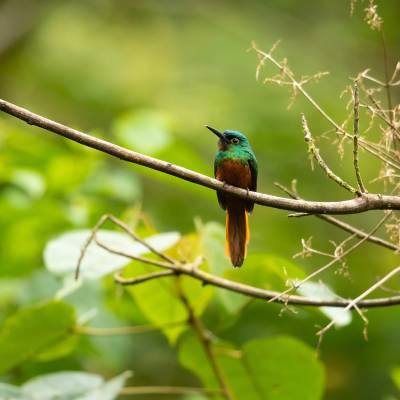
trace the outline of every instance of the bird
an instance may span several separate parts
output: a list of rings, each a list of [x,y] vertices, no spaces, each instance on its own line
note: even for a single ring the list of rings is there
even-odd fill
[[[225,130],[223,133],[208,125],[204,125],[219,138],[218,145],[218,150],[215,157],[214,166],[214,175],[216,179],[227,184],[252,191],[257,191],[257,185],[258,165],[256,157],[246,136],[242,133],[232,130]],[[240,198],[236,196],[217,190],[217,196],[220,207],[226,211],[226,242],[225,249],[234,267],[241,267],[246,256],[247,247],[250,237],[250,233],[248,221],[248,214],[252,212],[254,205],[253,201]]]

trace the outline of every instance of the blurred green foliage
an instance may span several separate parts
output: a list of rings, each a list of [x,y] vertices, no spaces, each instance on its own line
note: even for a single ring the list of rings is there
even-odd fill
[[[301,195],[312,199],[333,200],[345,197],[318,169],[311,173],[299,121],[300,112],[306,112],[312,130],[319,134],[329,128],[325,120],[300,96],[288,111],[290,92],[285,88],[262,84],[254,80],[257,56],[247,50],[254,39],[261,49],[268,50],[277,39],[283,40],[275,53],[279,60],[287,56],[290,67],[299,75],[330,71],[318,84],[310,83],[307,89],[336,120],[343,121],[349,97],[339,95],[358,72],[370,67],[378,77],[384,76],[380,33],[370,30],[363,20],[365,1],[356,2],[354,15],[350,17],[350,2],[281,0],[233,2],[95,0],[71,1],[1,0],[0,11],[0,97],[71,126],[147,154],[212,176],[215,138],[202,127],[207,122],[219,128],[244,131],[249,137],[260,164],[259,191],[280,194],[272,184],[275,180],[287,184],[296,177]],[[124,163],[0,114],[0,320],[0,367],[3,381],[16,386],[43,374],[69,370],[92,372],[110,378],[130,369],[135,373],[131,385],[210,385],[209,368],[188,327],[180,326],[143,334],[103,337],[73,335],[73,326],[78,323],[107,327],[152,323],[156,325],[185,319],[188,313],[174,297],[173,278],[154,281],[123,291],[108,277],[84,282],[81,288],[56,303],[53,296],[67,283],[44,268],[43,251],[48,241],[66,231],[92,227],[103,213],[113,213],[147,236],[159,232],[180,231],[183,239],[170,252],[175,256],[204,254],[207,260],[203,267],[213,273],[269,289],[283,290],[287,277],[299,278],[325,262],[322,257],[290,260],[301,248],[300,239],[313,236],[315,245],[330,250],[328,240],[341,241],[345,233],[312,218],[288,219],[285,212],[257,206],[251,219],[251,240],[247,262],[241,270],[233,270],[223,254],[224,216],[212,191],[158,172]],[[270,398],[295,399],[293,390],[303,399],[389,399],[399,395],[400,349],[397,342],[400,323],[397,308],[369,310],[369,342],[362,340],[362,323],[356,316],[352,325],[330,332],[325,339],[317,362],[313,350],[316,346],[315,325],[324,325],[328,319],[318,310],[298,308],[294,314],[277,306],[208,287],[186,278],[181,282],[197,312],[222,346],[246,353],[265,396],[270,396],[271,382],[293,382],[293,386],[283,385]],[[348,258],[350,279],[331,271],[324,274],[323,280],[344,297],[357,295],[397,262],[397,256],[368,244]],[[400,16],[398,0],[380,1],[378,10],[383,19],[390,64],[393,68],[399,56],[398,23]],[[350,146],[342,161],[328,139],[318,141],[327,160],[342,176],[353,182]],[[250,385],[240,364],[220,360],[237,394]],[[376,176],[377,162],[363,153],[360,163],[367,182]],[[376,212],[345,219],[369,230],[377,218]],[[153,269],[131,263],[124,272],[131,277]],[[370,191],[381,191],[381,182],[368,183]],[[265,68],[266,77],[278,73],[270,65]]]

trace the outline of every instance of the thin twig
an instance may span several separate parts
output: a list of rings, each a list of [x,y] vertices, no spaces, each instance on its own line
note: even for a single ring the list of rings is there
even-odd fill
[[[79,334],[91,336],[110,336],[125,335],[157,331],[161,329],[172,328],[178,326],[183,325],[187,323],[187,321],[179,321],[175,322],[169,322],[158,326],[150,325],[129,326],[119,327],[105,328],[86,326],[79,325],[75,327],[75,332]]]
[[[349,303],[343,310],[349,310],[359,304],[361,300],[377,289],[383,284],[397,274],[400,273],[400,266],[391,271],[361,294],[358,297],[351,301]],[[323,329],[319,330],[317,333],[321,341],[324,334],[336,323],[336,319],[332,319],[330,323],[326,325]]]
[[[143,240],[137,235],[135,233],[129,226],[122,221],[110,214],[107,214],[106,217],[116,225],[120,227],[122,229],[132,238],[137,242],[141,244],[145,247],[152,253],[169,263],[174,263],[174,260],[168,256],[164,253],[159,251],[148,243],[147,241]]]
[[[210,389],[193,387],[165,386],[135,386],[131,387],[124,387],[119,394],[124,395],[152,395],[150,394],[159,395],[193,395],[197,394],[209,396],[221,395],[222,393],[220,389]]]
[[[158,272],[155,272],[131,278],[125,278],[120,275],[120,273],[116,273],[114,276],[114,281],[119,284],[122,285],[131,285],[131,286],[142,283],[147,281],[164,277],[169,277],[177,275],[177,273],[173,271],[162,271]]]
[[[94,240],[98,246],[109,250],[106,246],[97,240],[97,233],[100,228],[108,221],[110,221],[122,229],[135,241],[141,244],[145,247],[151,252],[163,259],[169,263],[173,263],[172,259],[163,253],[159,251],[145,241],[144,241],[133,232],[128,225],[118,219],[110,214],[103,214],[100,218],[93,229],[92,229],[91,233],[83,245],[81,249],[76,268],[75,273],[75,279],[77,280],[79,277],[82,262],[85,255],[89,246]],[[147,259],[140,257],[136,257],[137,260],[148,264]],[[119,255],[125,256],[125,253],[121,251]],[[129,259],[136,256],[130,255],[129,254]]]
[[[375,109],[368,105],[366,106],[368,110],[377,115],[392,129],[394,135],[398,138],[400,138],[400,132],[399,127],[395,126],[394,122],[386,113],[382,108],[378,102],[371,93],[367,93],[367,98],[371,101],[375,108]]]
[[[357,81],[355,81],[354,86],[353,94],[354,102],[354,108],[353,106],[354,114],[354,120],[353,143],[353,163],[359,190],[362,194],[366,192],[361,176],[359,166],[358,155],[358,151],[359,145],[358,147],[359,133],[359,107],[360,103],[359,98],[359,93]]]
[[[389,110],[389,118],[391,125],[393,125],[394,119],[394,113],[392,103],[391,87],[390,82],[391,80],[389,74],[389,64],[388,55],[385,37],[383,27],[380,31],[381,35],[381,40],[383,51],[384,68],[385,78],[385,90],[387,98],[387,106]],[[396,141],[394,138],[395,142],[395,148],[396,146]],[[393,133],[392,131],[392,135],[395,136]]]
[[[304,138],[308,145],[309,150],[314,158],[322,169],[324,170],[328,177],[334,181],[342,187],[354,194],[358,194],[358,190],[353,187],[348,183],[346,182],[332,171],[328,166],[321,156],[319,150],[316,146],[312,135],[305,117],[303,113],[301,116],[301,120],[304,134]]]
[[[192,306],[183,291],[179,280],[176,281],[177,289],[179,297],[186,309],[188,313],[189,317],[189,322],[192,326],[198,337],[200,341],[212,368],[215,376],[220,386],[223,396],[228,400],[232,400],[234,399],[230,391],[227,383],[224,376],[223,371],[219,365],[216,355],[214,351],[210,335],[205,328],[201,319],[196,316]]]
[[[373,228],[367,236],[363,238],[345,251],[342,252],[337,255],[335,253],[335,258],[328,263],[319,268],[300,281],[295,283],[291,287],[277,295],[269,300],[269,302],[273,302],[281,298],[289,299],[288,294],[294,290],[296,290],[306,282],[323,272],[341,260],[348,255],[362,244],[367,240],[368,236],[373,235],[384,223],[388,218],[390,214],[386,214]],[[337,247],[341,247],[344,243],[343,243]],[[350,238],[355,237],[353,234]],[[347,241],[348,239],[344,240]]]
[[[108,215],[103,215],[96,224],[94,228],[92,229],[91,233],[86,241],[83,245],[81,249],[76,268],[75,273],[75,280],[78,280],[81,268],[81,264],[89,246],[95,237],[97,232],[103,224],[104,224],[108,217]]]
[[[95,238],[95,241],[98,246],[110,252],[111,253],[125,257],[129,259],[130,259],[141,262],[145,264],[157,266],[162,268],[167,269],[174,271],[175,271],[174,264],[168,262],[164,262],[147,258],[139,256],[134,255],[121,250],[115,249],[112,248],[107,245],[106,245],[99,241]],[[119,277],[118,280],[123,279]],[[119,283],[118,281],[116,282]]]

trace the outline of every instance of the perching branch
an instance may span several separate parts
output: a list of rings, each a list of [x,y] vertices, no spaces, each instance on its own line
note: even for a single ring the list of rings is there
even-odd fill
[[[245,199],[249,199],[260,205],[281,209],[312,214],[352,214],[365,212],[371,210],[400,209],[400,197],[368,193],[356,198],[349,200],[330,202],[310,201],[284,198],[247,190],[224,184],[217,180],[171,163],[144,155],[109,142],[84,133],[41,116],[6,101],[0,99],[0,110],[26,122],[62,136],[86,146],[93,148],[125,161],[140,165],[216,190],[226,192]]]

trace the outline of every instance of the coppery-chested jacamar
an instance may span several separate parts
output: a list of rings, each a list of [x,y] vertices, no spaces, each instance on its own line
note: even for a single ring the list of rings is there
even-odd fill
[[[240,132],[228,130],[221,132],[211,127],[206,125],[207,128],[219,137],[218,148],[214,163],[214,174],[217,179],[231,185],[253,191],[257,191],[257,181],[258,167],[255,155],[246,136]],[[226,210],[226,251],[230,258],[233,266],[240,267],[243,263],[246,253],[247,244],[249,240],[250,236],[248,221],[248,214],[253,210],[254,202],[233,196],[217,190],[218,201],[222,209]]]

